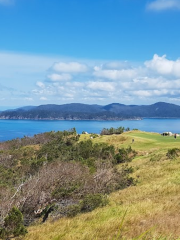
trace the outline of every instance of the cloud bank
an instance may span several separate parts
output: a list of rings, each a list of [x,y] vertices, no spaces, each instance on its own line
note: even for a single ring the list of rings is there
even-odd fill
[[[156,54],[151,59],[147,60],[140,64],[123,61],[77,60],[58,58],[47,58],[40,56],[31,56],[7,53],[0,53],[0,68],[1,74],[0,79],[1,83],[0,88],[1,95],[0,104],[7,103],[14,106],[15,104],[22,105],[38,105],[46,103],[50,103],[61,104],[71,102],[77,102],[93,104],[107,104],[113,102],[117,102],[127,104],[149,104],[160,101],[165,101],[180,104],[180,59],[170,60],[166,55],[160,56]]]
[[[68,63],[56,63],[56,66],[61,66],[60,69],[61,74],[56,74],[57,68],[51,68],[52,73],[49,76],[50,82],[45,83],[37,89],[34,89],[34,94],[42,96],[55,96],[60,100],[65,101],[97,103],[99,102],[103,103],[112,102],[121,102],[129,104],[132,103],[145,103],[157,101],[171,101],[172,99],[177,103],[180,99],[180,90],[178,90],[180,87],[180,60],[170,60],[165,56],[167,55],[159,56],[155,54],[152,59],[146,61],[142,64],[136,67],[129,63],[125,62],[109,62],[96,64],[93,66],[88,66],[88,63],[84,64],[76,63],[75,65],[70,62]],[[69,71],[71,75],[67,74]],[[73,66],[79,66],[76,68]]]

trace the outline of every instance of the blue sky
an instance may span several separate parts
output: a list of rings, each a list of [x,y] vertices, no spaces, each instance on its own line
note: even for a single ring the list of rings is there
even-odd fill
[[[180,104],[180,33],[179,29],[180,21],[180,0],[0,0],[0,109],[8,107],[53,103],[58,104],[77,102],[102,105],[114,102],[129,104],[150,104],[155,102],[162,101]]]

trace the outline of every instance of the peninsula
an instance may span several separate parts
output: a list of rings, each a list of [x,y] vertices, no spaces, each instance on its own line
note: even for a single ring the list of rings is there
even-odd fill
[[[99,105],[92,105],[77,103],[65,104],[61,105],[51,104],[36,106],[28,106],[15,109],[8,110],[0,112],[0,119],[22,119],[45,120],[114,120],[135,119],[139,120],[143,118],[180,118],[180,106],[173,104],[163,102],[159,102],[151,105],[126,105],[118,103],[113,103],[105,106]]]

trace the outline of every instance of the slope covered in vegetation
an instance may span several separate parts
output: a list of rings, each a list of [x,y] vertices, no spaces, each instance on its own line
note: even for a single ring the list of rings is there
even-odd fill
[[[50,215],[52,219],[56,220],[65,217],[73,217],[78,214],[91,211],[98,207],[105,206],[108,202],[107,195],[114,191],[125,188],[134,184],[133,178],[128,175],[130,170],[127,166],[123,166],[119,169],[116,167],[119,162],[130,162],[137,153],[130,147],[123,149],[117,149],[112,145],[105,143],[93,143],[91,139],[81,140],[75,129],[68,130],[70,131],[56,132],[52,132],[36,135],[33,138],[27,137],[6,142],[0,144],[1,153],[0,154],[0,206],[0,237],[6,239],[6,236],[11,237],[11,234],[16,234],[16,226],[14,225],[12,231],[9,231],[10,223],[6,224],[6,219],[12,217],[10,214],[14,206],[18,210],[13,212],[13,218],[17,218],[15,213],[19,214],[19,209],[24,216],[24,224],[28,226],[37,222],[45,222]]]
[[[114,192],[109,195],[109,204],[92,212],[78,215],[73,218],[62,218],[55,222],[50,220],[42,226],[33,226],[28,229],[29,233],[26,237],[27,240],[44,239],[44,240],[53,239],[104,239],[133,239],[145,232],[148,231],[146,235],[143,239],[179,239],[180,234],[179,221],[180,177],[180,160],[177,148],[180,148],[180,138],[175,139],[172,137],[163,137],[154,133],[148,133],[136,131],[124,133],[120,135],[103,136],[98,138],[92,139],[94,143],[104,143],[112,144],[116,147],[121,148],[130,146],[138,152],[138,156],[128,165],[135,171],[131,175],[136,181],[136,185]],[[169,149],[177,149],[177,156],[168,155]],[[122,227],[120,227],[122,219],[127,210],[127,213]],[[82,135],[80,140],[87,140],[90,136]],[[119,234],[119,228],[121,231],[121,237],[118,238]],[[121,169],[121,163],[117,166]],[[135,141],[132,143],[132,138]]]
[[[26,240],[45,240],[95,239],[135,239],[143,233],[148,232],[141,239],[176,239],[180,236],[179,221],[180,177],[180,138],[164,137],[158,134],[135,131],[130,131],[120,134],[98,136],[85,134],[78,136],[73,128],[71,131],[54,133],[54,132],[37,135],[32,138],[18,139],[1,144],[1,195],[1,218],[7,214],[7,210],[15,205],[22,211],[25,220],[29,220],[28,234],[24,236]],[[126,212],[126,214],[122,227],[121,224]]]

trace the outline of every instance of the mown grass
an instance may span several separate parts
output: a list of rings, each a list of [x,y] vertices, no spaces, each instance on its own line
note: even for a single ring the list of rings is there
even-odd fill
[[[158,148],[156,149],[163,148],[171,148],[175,147],[180,146],[180,139],[179,137],[175,139],[173,136],[170,136],[164,137],[157,133],[152,133],[137,131],[129,131],[131,132],[126,132],[120,135],[116,135],[108,136],[109,135],[103,136],[98,137],[100,138],[95,138],[94,141],[97,142],[101,141],[110,143],[118,147],[126,147],[130,145],[132,145],[134,149],[139,150],[151,150],[154,148]],[[132,139],[134,139],[133,145],[132,143]]]
[[[125,147],[130,146],[138,152],[138,156],[129,164],[135,169],[132,175],[136,180],[137,184],[126,189],[112,193],[109,197],[109,205],[95,210],[93,212],[79,215],[73,218],[63,218],[56,221],[52,219],[45,223],[37,226],[32,226],[28,228],[29,234],[24,238],[27,240],[65,240],[80,239],[84,240],[95,239],[101,240],[122,239],[146,239],[169,240],[175,240],[180,239],[180,179],[180,158],[173,159],[168,159],[166,155],[168,148],[180,148],[180,138],[175,139],[172,137],[163,137],[159,134],[136,131],[131,131],[121,135],[103,136],[93,139],[94,142],[105,142],[113,144],[117,147]],[[87,134],[86,136],[81,136],[81,140],[90,138]],[[126,211],[127,213],[122,225],[122,220]],[[134,143],[131,142],[134,138]],[[141,233],[147,233],[144,235]]]

